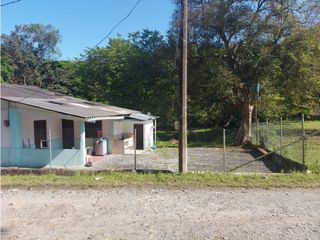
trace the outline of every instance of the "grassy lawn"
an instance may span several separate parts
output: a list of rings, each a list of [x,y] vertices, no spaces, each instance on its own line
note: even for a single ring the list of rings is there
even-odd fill
[[[190,129],[188,133],[188,147],[223,147],[223,128],[217,128],[195,129]],[[170,130],[166,131],[161,131],[157,131],[157,147],[172,147],[177,148],[179,136],[178,135],[178,131],[174,131]],[[301,135],[301,122],[295,121],[283,121],[283,143],[291,142],[293,138],[299,138]],[[226,129],[226,144],[230,146],[236,144],[236,137],[238,129]],[[305,121],[305,125],[306,135],[317,130],[320,131],[320,121],[314,121]],[[280,122],[270,122],[270,131],[276,132],[276,136],[271,136],[270,142],[274,141],[272,140],[278,141],[279,136]],[[261,126],[262,128],[266,125],[261,122]]]
[[[188,147],[212,147],[223,148],[223,128],[207,128],[205,129],[192,129],[188,131]],[[178,140],[179,138],[178,131],[157,131],[157,147],[165,147],[178,148]],[[226,137],[227,145],[235,145],[236,139],[237,129],[226,129]]]
[[[305,130],[320,130],[320,121],[318,120],[314,120],[310,121],[306,121],[304,122],[304,126]],[[301,126],[301,122],[297,121],[284,121],[284,124],[286,128],[293,129],[301,129],[302,125]]]
[[[316,188],[320,187],[320,174],[305,174],[301,173],[279,174],[238,174],[212,173],[200,173],[176,174],[167,174],[163,173],[153,174],[122,173],[118,172],[98,173],[76,172],[72,175],[57,175],[52,173],[40,175],[29,174],[5,175],[1,175],[1,187],[44,187],[49,186],[72,187],[109,187],[116,186],[139,185],[175,186],[178,187],[244,187],[248,188],[255,187],[261,188],[280,187],[301,187]]]
[[[223,128],[213,128],[211,129],[189,130],[188,135],[188,147],[214,147],[223,148]],[[316,136],[310,137],[305,141],[305,163],[312,172],[316,173],[320,173],[320,152],[319,148],[320,144],[320,135]],[[299,139],[302,135],[301,122],[297,121],[283,121],[283,131],[282,144],[284,145],[289,144]],[[157,144],[159,148],[163,147],[178,148],[178,131],[158,131],[157,134],[158,139]],[[268,139],[269,145],[269,150],[273,151],[280,147],[280,122],[273,121],[269,123],[269,135]],[[302,142],[298,142],[283,149],[282,154],[286,157],[295,161],[302,163],[303,159],[302,150]],[[307,135],[320,130],[320,121],[314,121],[305,121],[305,131]],[[226,129],[226,142],[227,146],[236,146],[236,139],[237,129]],[[266,123],[260,123],[260,136],[263,141],[266,141],[265,135],[266,135]]]
[[[308,169],[315,173],[320,173],[320,135],[318,134],[313,136],[307,137],[304,144],[305,148],[305,164],[307,165]],[[286,145],[299,140],[302,135],[301,122],[294,121],[284,121],[283,125],[283,129],[282,144]],[[287,147],[282,150],[282,155],[288,158],[301,163],[303,162],[303,145],[302,140]],[[271,123],[269,129],[269,150],[277,150],[280,146],[280,124],[275,125]],[[320,131],[320,121],[305,121],[305,131],[307,135],[309,135],[317,131]],[[262,125],[263,130],[265,133],[265,125]]]

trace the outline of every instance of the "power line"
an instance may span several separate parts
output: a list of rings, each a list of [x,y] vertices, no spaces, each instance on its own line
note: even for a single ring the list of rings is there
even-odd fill
[[[105,37],[94,46],[94,48],[96,47],[107,38],[108,38],[115,29],[124,21],[128,18],[136,7],[141,1],[142,0],[138,0],[135,4],[131,9],[127,15],[117,23]]]
[[[13,1],[3,4],[1,4],[1,7],[5,6],[16,3],[21,1],[23,0],[15,0],[17,1]]]

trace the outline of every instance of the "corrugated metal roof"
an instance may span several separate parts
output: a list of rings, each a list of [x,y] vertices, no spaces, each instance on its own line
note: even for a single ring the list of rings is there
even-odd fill
[[[128,116],[134,113],[140,113],[137,111],[128,109],[104,104],[93,102],[55,93],[35,86],[30,86],[10,84],[1,84],[1,99],[23,104],[60,113],[83,118],[111,117],[116,116]]]

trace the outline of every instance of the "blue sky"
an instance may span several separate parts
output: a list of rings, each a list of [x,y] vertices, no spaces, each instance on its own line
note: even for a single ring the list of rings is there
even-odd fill
[[[111,29],[116,24],[129,12],[137,0],[24,0],[1,8],[1,33],[9,34],[13,30],[15,25],[33,23],[50,24],[59,29],[62,39],[58,46],[61,52],[61,59],[71,59],[77,57],[88,47],[92,47],[102,39]],[[118,33],[125,37],[128,33],[148,28],[152,30],[157,30],[165,34],[169,27],[169,23],[174,9],[174,5],[172,0],[142,0],[132,13],[109,37],[115,37]],[[13,0],[1,0],[2,5]],[[106,45],[108,41],[106,39],[100,46]]]

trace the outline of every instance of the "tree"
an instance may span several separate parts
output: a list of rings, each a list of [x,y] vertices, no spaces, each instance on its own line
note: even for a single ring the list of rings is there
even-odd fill
[[[319,63],[320,55],[320,24],[317,24],[316,26],[294,33],[284,41],[281,45],[280,55],[282,71],[280,79],[281,80],[278,84],[282,94],[285,98],[284,102],[289,111],[288,114],[295,114],[303,112],[303,113],[308,114],[316,113],[316,109],[320,107],[320,61]]]
[[[88,99],[134,109],[146,112],[150,112],[156,115],[161,115],[161,120],[163,125],[167,126],[173,123],[176,118],[177,100],[177,75],[175,69],[175,61],[173,56],[161,34],[156,31],[144,30],[140,32],[129,34],[129,39],[124,39],[120,37],[110,40],[106,47],[91,49],[87,50],[83,56],[78,73],[81,78],[81,82],[82,96]]]
[[[12,83],[11,82],[13,81],[14,69],[12,59],[7,55],[2,55],[1,58],[1,75],[0,82]]]
[[[256,99],[255,90],[257,83],[264,84],[264,82],[270,81],[272,75],[277,75],[280,68],[278,64],[277,55],[280,46],[283,41],[294,32],[308,26],[317,20],[306,18],[316,14],[310,14],[315,8],[307,8],[305,3],[311,1],[280,0],[276,1],[266,0],[190,0],[189,18],[190,32],[190,46],[197,48],[204,46],[211,47],[221,54],[218,58],[220,65],[225,67],[226,72],[232,75],[231,80],[233,81],[230,85],[232,94],[236,99],[234,107],[241,109],[241,119],[239,135],[239,139],[243,142],[251,138],[251,120],[254,100]],[[180,6],[178,5],[177,10],[172,23],[171,31],[173,35],[177,36],[178,19]]]
[[[70,94],[74,96],[81,96],[79,87],[80,83],[80,79],[77,74],[78,65],[79,65],[78,61],[62,60],[64,61],[49,60],[42,62],[39,68],[40,73],[42,81],[41,82],[41,87],[52,91],[57,92],[64,94]]]
[[[55,56],[59,53],[57,45],[60,39],[59,31],[50,25],[32,24],[20,25],[15,26],[15,30],[8,35],[2,34],[1,39],[1,55],[7,57],[6,63],[10,63],[10,68],[13,69],[13,75],[10,81],[18,84],[41,85],[42,77],[39,68],[43,62]],[[5,80],[9,82],[9,79]]]

